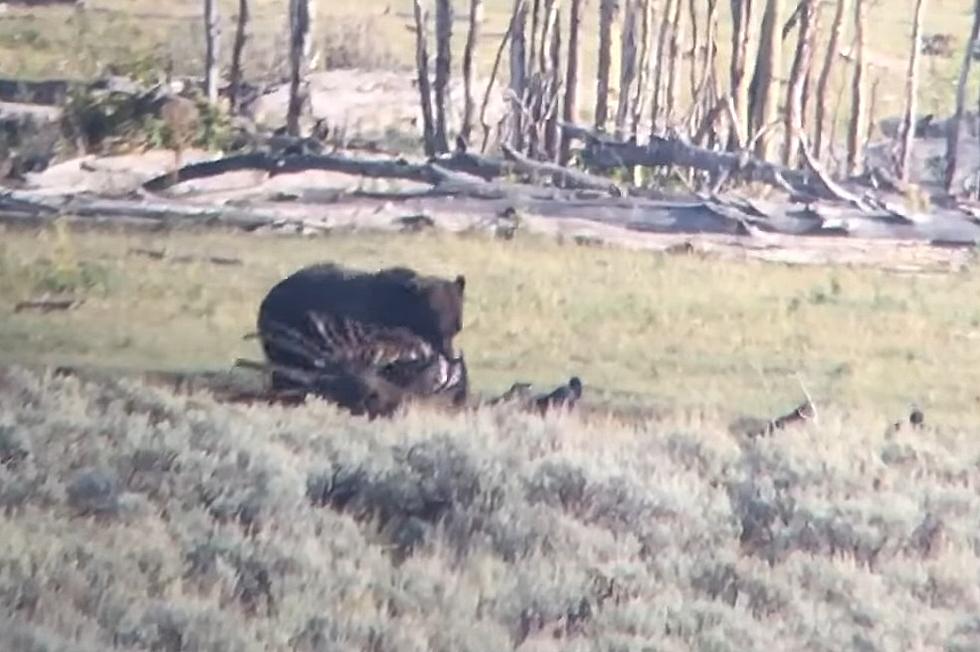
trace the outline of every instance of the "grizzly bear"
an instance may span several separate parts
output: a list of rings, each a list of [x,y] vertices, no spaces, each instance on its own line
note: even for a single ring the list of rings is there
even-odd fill
[[[351,320],[362,324],[405,329],[433,347],[435,351],[448,359],[453,357],[453,338],[461,330],[465,279],[461,274],[452,280],[434,276],[425,276],[405,267],[393,267],[374,272],[352,270],[332,263],[323,263],[300,269],[273,286],[260,304],[258,319],[260,333],[264,324],[274,323],[280,327],[292,329],[305,336],[318,337],[309,316],[312,311],[336,319]],[[302,356],[271,345],[267,337],[261,337],[263,348],[269,361],[278,365],[308,367]]]

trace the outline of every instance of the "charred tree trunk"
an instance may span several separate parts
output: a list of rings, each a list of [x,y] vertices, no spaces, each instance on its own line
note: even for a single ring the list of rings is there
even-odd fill
[[[527,63],[526,40],[527,6],[524,0],[515,0],[511,34],[510,63],[511,120],[510,125],[512,145],[518,151],[524,151],[524,101],[526,94],[526,67]]]
[[[826,141],[824,134],[827,127],[825,123],[826,110],[828,106],[828,93],[829,83],[840,42],[843,25],[848,5],[848,0],[836,0],[835,12],[828,43],[823,63],[818,79],[816,91],[816,101],[814,123],[814,155],[821,161],[824,155]],[[833,125],[829,131],[834,132]]]
[[[450,0],[436,0],[436,52],[434,85],[435,113],[435,144],[438,152],[447,152],[449,148],[448,143],[448,94],[451,66],[451,44],[453,15],[452,10],[452,4]]]
[[[474,53],[479,36],[480,27],[483,20],[483,0],[470,0],[469,28],[463,56],[462,69],[464,88],[464,109],[460,135],[464,142],[469,142],[471,135],[475,113],[475,96],[473,74]]]
[[[229,104],[232,112],[238,112],[240,108],[240,88],[243,77],[242,66],[242,61],[245,48],[249,35],[249,27],[250,17],[249,0],[239,0],[239,8],[236,23],[236,31],[233,46],[230,76]]]
[[[289,52],[290,70],[289,102],[287,112],[287,132],[292,136],[300,136],[300,116],[308,102],[308,64],[309,42],[311,26],[310,0],[290,0],[290,48]]]
[[[778,116],[777,95],[778,76],[781,66],[781,30],[783,23],[783,0],[767,0],[759,37],[759,50],[750,90],[750,100],[749,109],[751,138],[755,139],[755,155],[764,160],[769,160],[771,139],[769,135],[761,133],[775,122]]]
[[[627,121],[630,114],[633,83],[637,74],[638,44],[637,13],[642,10],[637,0],[625,0],[621,45],[621,60],[618,104],[615,122],[617,138],[622,138],[627,130]]]
[[[569,35],[564,87],[564,94],[562,112],[563,121],[567,123],[574,123],[577,117],[578,67],[578,44],[580,28],[582,0],[571,0],[569,28]],[[570,139],[562,130],[560,134],[559,163],[563,165],[567,164],[571,157],[570,146]]]
[[[204,0],[205,39],[206,43],[205,54],[205,91],[209,102],[214,105],[218,99],[218,88],[220,73],[220,24],[218,4],[217,0]]]
[[[966,45],[966,50],[961,68],[957,87],[955,111],[948,125],[947,139],[946,166],[944,177],[944,186],[947,192],[952,192],[957,166],[957,161],[960,129],[965,107],[967,84],[971,63],[980,32],[980,0],[975,0],[974,13],[970,36]]]
[[[805,83],[811,65],[813,37],[816,23],[816,6],[814,0],[801,0],[799,12],[799,22],[798,41],[789,79],[784,121],[785,136],[783,150],[783,165],[794,168],[797,162],[799,136],[804,132],[804,97]]]
[[[615,18],[617,0],[600,0],[599,9],[599,43],[595,114],[595,128],[604,132],[608,116],[609,85],[611,62],[611,52],[612,24]]]
[[[742,140],[737,146],[742,147],[747,140],[748,128],[748,96],[749,78],[747,74],[748,51],[751,34],[751,23],[753,19],[753,0],[731,0],[732,26],[732,54],[730,64],[730,89],[734,110],[739,122],[734,126],[732,136],[729,143],[729,149],[735,149],[737,141]]]
[[[865,76],[866,69],[865,56],[865,40],[864,35],[865,21],[864,0],[855,0],[854,9],[854,24],[855,28],[854,51],[854,70],[851,82],[851,113],[849,121],[847,143],[847,174],[851,176],[859,175],[863,167],[863,138],[866,119]]]
[[[900,131],[901,143],[898,165],[898,176],[906,184],[910,178],[910,162],[915,134],[915,124],[917,112],[917,101],[919,78],[919,64],[922,41],[922,24],[927,0],[917,0],[914,14],[912,35],[905,94],[905,108],[902,126]]]
[[[422,8],[420,0],[414,0],[413,4],[416,36],[416,67],[420,97],[420,104],[423,126],[423,143],[426,156],[431,157],[436,153],[436,146],[432,102],[432,96],[429,78],[429,58],[427,49],[428,35],[428,15]]]

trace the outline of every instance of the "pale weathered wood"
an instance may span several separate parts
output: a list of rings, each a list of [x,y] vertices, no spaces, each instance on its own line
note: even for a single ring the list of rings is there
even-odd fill
[[[817,84],[814,126],[814,154],[819,160],[823,160],[825,152],[825,146],[830,139],[824,136],[828,130],[825,117],[829,99],[828,98],[829,83],[837,56],[844,20],[847,10],[849,0],[835,0],[835,12],[829,38]],[[833,124],[828,131],[833,132]]]
[[[204,0],[205,46],[205,92],[209,102],[213,104],[218,101],[218,91],[220,63],[220,22],[218,4],[218,0]]]
[[[249,38],[250,11],[249,0],[239,0],[239,6],[236,24],[236,31],[233,45],[230,75],[229,103],[232,111],[237,113],[240,109],[241,91],[241,85],[243,77],[242,62],[246,45]]]
[[[289,97],[287,112],[287,132],[293,136],[301,136],[300,117],[308,102],[309,42],[311,30],[311,0],[289,0],[289,12],[290,40],[289,56],[290,70]]]
[[[749,133],[748,116],[748,98],[749,78],[747,74],[748,56],[748,50],[751,33],[751,23],[753,19],[753,0],[730,0],[732,20],[730,74],[730,96],[732,100],[732,110],[737,120],[737,127],[733,130],[728,148],[735,149],[735,143],[731,142],[738,133],[746,137]]]
[[[515,148],[522,151],[525,145],[524,132],[524,103],[527,89],[526,70],[528,55],[526,48],[527,5],[526,0],[514,0],[514,6],[511,24],[510,71],[510,139]]]
[[[796,167],[798,150],[797,144],[804,129],[804,103],[805,83],[809,74],[812,58],[812,49],[816,19],[816,2],[812,0],[801,0],[797,11],[799,29],[796,50],[790,73],[784,117],[784,139],[782,157],[783,166]]]
[[[947,128],[946,166],[944,176],[944,186],[947,192],[952,192],[957,166],[959,140],[961,123],[965,108],[967,84],[974,51],[980,35],[980,0],[975,0],[973,20],[960,72],[957,88],[955,109]]]
[[[917,116],[918,102],[919,70],[920,53],[922,42],[922,24],[927,4],[926,0],[916,0],[914,16],[905,93],[905,107],[902,125],[900,130],[901,146],[898,163],[898,175],[902,182],[907,183],[910,179],[910,159],[915,136],[915,124]]]
[[[759,39],[759,50],[750,89],[748,114],[750,126],[749,137],[755,141],[754,154],[759,158],[765,160],[771,159],[771,140],[769,126],[776,121],[778,114],[778,81],[781,69],[781,28],[783,21],[784,0],[767,0],[762,20]]]
[[[631,113],[632,89],[634,81],[637,76],[638,50],[640,38],[638,20],[642,8],[639,0],[624,0],[623,27],[621,32],[620,53],[620,69],[619,94],[615,122],[615,135],[621,139],[627,135],[627,119]]]
[[[851,110],[847,135],[847,175],[854,176],[860,174],[863,168],[864,152],[863,134],[867,120],[865,77],[866,70],[865,49],[865,25],[866,19],[865,0],[855,0],[854,9],[854,26],[855,30],[854,43],[854,69],[851,81]]]
[[[449,121],[449,86],[451,66],[451,46],[453,15],[452,4],[450,0],[436,0],[435,4],[436,8],[435,16],[436,24],[436,51],[433,89],[434,93],[435,127],[434,138],[437,152],[446,152],[450,149],[448,143]]]
[[[423,144],[426,155],[431,156],[435,154],[436,150],[435,130],[432,103],[432,96],[430,83],[427,44],[428,38],[427,27],[428,15],[422,8],[420,0],[413,0],[413,10],[415,23],[416,43],[416,70],[418,87],[420,95],[420,106],[423,125]]]
[[[462,122],[460,130],[460,136],[465,143],[470,141],[475,115],[475,91],[473,87],[473,68],[475,48],[480,37],[480,28],[483,21],[483,0],[470,0],[469,19],[467,38],[464,48],[462,67],[464,90],[464,106]]]
[[[609,85],[610,80],[612,33],[612,24],[616,16],[617,0],[599,0],[599,48],[597,56],[597,76],[595,114],[595,125],[597,129],[604,130],[608,119]]]
[[[583,0],[571,0],[569,27],[568,46],[564,87],[564,96],[562,110],[562,118],[564,122],[575,122],[577,117],[578,72],[579,56],[579,38],[582,4]],[[560,141],[558,162],[562,165],[567,165],[571,157],[570,142],[562,129],[560,136]]]

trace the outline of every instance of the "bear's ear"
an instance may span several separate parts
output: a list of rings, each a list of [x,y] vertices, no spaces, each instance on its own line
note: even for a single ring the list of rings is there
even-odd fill
[[[461,294],[464,291],[466,282],[464,275],[460,274],[455,279],[455,284]]]

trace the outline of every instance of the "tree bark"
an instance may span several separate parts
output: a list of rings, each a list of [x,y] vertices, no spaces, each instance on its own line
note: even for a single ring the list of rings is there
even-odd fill
[[[420,98],[420,105],[423,127],[423,143],[425,154],[430,157],[436,153],[435,131],[432,104],[432,96],[429,78],[429,60],[427,48],[428,36],[427,26],[428,22],[428,15],[422,8],[420,0],[414,0],[413,4],[416,38],[416,68]]]
[[[957,162],[960,128],[965,108],[967,84],[974,50],[980,33],[980,0],[976,0],[974,8],[974,15],[969,38],[966,45],[966,50],[961,68],[957,87],[955,111],[948,124],[946,158],[946,167],[944,177],[944,186],[947,192],[952,192],[957,166]]]
[[[548,159],[552,161],[558,161],[559,151],[560,131],[558,125],[558,119],[561,79],[561,13],[558,7],[558,0],[555,0],[553,25],[549,32],[549,54],[550,96],[548,100],[548,110],[545,128],[545,149]]]
[[[668,39],[670,31],[670,21],[673,14],[673,4],[681,0],[666,0],[659,28],[652,80],[651,118],[650,137],[653,138],[657,133],[665,96],[666,83],[666,76],[664,72],[666,62]]]
[[[577,120],[578,66],[579,55],[578,50],[582,0],[571,0],[567,57],[562,112],[563,122],[572,123]],[[559,164],[567,165],[571,157],[569,138],[562,131],[559,135],[560,140],[559,155]]]
[[[648,95],[647,87],[650,74],[650,54],[652,42],[653,18],[653,0],[639,0],[640,14],[639,36],[640,48],[637,67],[636,88],[632,104],[632,118],[630,133],[633,137],[638,135],[640,124]]]
[[[490,126],[486,121],[486,112],[489,102],[489,97],[495,83],[503,53],[511,38],[515,27],[516,15],[516,11],[512,15],[505,33],[497,50],[491,72],[484,95],[480,111],[480,121],[483,131],[483,136],[481,146],[481,153],[486,151],[490,130]],[[523,0],[517,0],[518,5],[523,3]]]
[[[770,159],[771,139],[769,134],[759,134],[778,118],[777,96],[778,76],[781,66],[781,28],[783,24],[783,0],[768,0],[763,17],[759,40],[759,50],[750,90],[750,138],[756,138],[755,155],[764,160]]]
[[[220,22],[218,4],[217,0],[204,0],[205,43],[205,91],[209,102],[214,105],[218,99],[218,89],[220,74]]]
[[[596,100],[595,113],[595,127],[604,132],[608,118],[609,83],[611,62],[611,44],[612,24],[615,19],[617,0],[599,0],[599,41]]]
[[[515,0],[512,21],[510,57],[511,122],[510,124],[512,144],[516,150],[523,151],[525,146],[524,139],[524,102],[526,94],[526,73],[527,57],[525,36],[527,19],[527,3],[523,0]]]
[[[643,10],[637,0],[625,0],[621,37],[620,54],[621,59],[618,103],[615,121],[617,138],[622,138],[627,128],[627,120],[630,114],[633,83],[637,74],[637,46],[638,42],[637,13]]]
[[[250,10],[249,5],[249,0],[239,0],[239,8],[236,23],[236,31],[233,46],[230,76],[230,83],[229,100],[231,111],[237,113],[240,109],[240,103],[241,83],[243,78],[242,61],[245,48],[249,35]]]
[[[801,0],[798,21],[799,28],[797,46],[789,79],[784,122],[785,135],[782,160],[786,167],[795,167],[797,163],[799,137],[804,128],[804,109],[803,102],[805,82],[809,73],[812,57],[813,36],[816,23],[816,6],[814,0]]]
[[[818,79],[816,91],[816,100],[814,124],[814,153],[818,160],[823,160],[826,142],[824,135],[826,129],[825,116],[828,105],[828,95],[829,83],[839,47],[844,20],[849,0],[836,0],[836,7],[828,44],[823,63]],[[833,133],[833,127],[829,130]]]
[[[735,114],[739,121],[733,130],[729,143],[729,149],[733,149],[737,140],[747,141],[739,135],[747,135],[749,125],[748,96],[749,78],[747,74],[748,56],[748,51],[751,34],[751,25],[753,18],[753,0],[731,0],[730,4],[732,16],[732,54],[730,64],[730,93]]]
[[[287,133],[292,136],[301,136],[300,121],[301,114],[308,101],[308,91],[309,43],[311,28],[311,15],[310,10],[311,0],[290,0],[290,48],[289,52],[290,70],[289,102],[287,112]]]
[[[674,11],[671,21],[669,52],[670,53],[667,86],[667,103],[665,115],[665,121],[669,127],[674,112],[678,107],[678,92],[679,80],[682,76],[683,62],[682,49],[683,39],[683,4],[682,0],[675,0]]]
[[[865,57],[865,40],[864,36],[865,22],[864,0],[855,0],[854,9],[854,21],[855,31],[854,48],[855,56],[854,68],[851,84],[851,113],[849,123],[847,141],[847,175],[856,176],[862,171],[864,158],[863,145],[863,137],[866,120],[865,75],[866,70]]]
[[[469,142],[471,135],[475,113],[475,93],[473,85],[473,71],[474,53],[479,37],[480,27],[483,20],[483,0],[470,0],[469,27],[463,56],[462,69],[464,88],[464,109],[460,135],[464,142]]]
[[[901,143],[898,165],[898,176],[902,182],[908,183],[910,179],[910,163],[915,134],[915,123],[917,114],[920,52],[922,43],[922,24],[926,7],[926,0],[917,0],[914,14],[912,35],[905,94],[905,108],[902,126],[900,131]]]
[[[434,136],[436,149],[440,152],[445,152],[449,151],[448,140],[448,91],[451,68],[451,44],[453,15],[451,0],[436,0],[436,52],[434,85],[435,113],[435,132]]]

